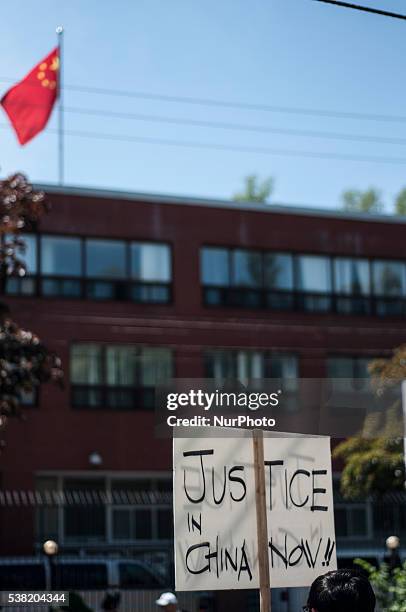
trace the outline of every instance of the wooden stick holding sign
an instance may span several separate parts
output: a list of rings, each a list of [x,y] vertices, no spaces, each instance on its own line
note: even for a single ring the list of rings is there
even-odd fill
[[[253,430],[253,439],[254,470],[255,478],[255,500],[257,524],[258,565],[259,569],[260,612],[271,612],[271,602],[270,579],[269,565],[268,542],[267,514],[266,503],[265,475],[264,466],[264,453],[263,430]]]

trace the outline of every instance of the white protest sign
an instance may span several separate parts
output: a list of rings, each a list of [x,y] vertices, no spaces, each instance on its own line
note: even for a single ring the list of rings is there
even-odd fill
[[[327,571],[336,569],[336,560],[330,438],[323,437],[317,438],[298,437],[300,438],[264,438],[264,453],[266,476],[269,558],[271,586],[277,587],[300,586],[309,586],[317,576]]]
[[[259,588],[255,486],[252,438],[242,437],[174,439],[174,492],[176,589],[180,591]],[[264,461],[268,531],[268,549],[271,587],[307,586],[319,575],[336,568],[330,442],[330,438],[282,437],[264,437]]]

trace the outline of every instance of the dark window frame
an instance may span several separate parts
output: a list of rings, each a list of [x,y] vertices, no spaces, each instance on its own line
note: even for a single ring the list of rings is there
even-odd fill
[[[339,492],[338,493],[338,499],[336,499],[337,493],[339,490],[340,475],[334,472],[333,477],[333,491],[335,500],[334,507],[334,513],[336,521],[336,531],[337,539],[342,542],[347,542],[356,540],[364,542],[372,540],[375,536],[373,526],[373,515],[372,517],[373,506],[370,498],[350,500],[343,499]],[[361,533],[355,529],[355,525],[353,511],[362,511],[365,519],[365,531]],[[338,519],[338,512],[345,513],[345,525],[347,529],[347,534],[339,533],[340,522]]]
[[[350,382],[352,388],[344,388],[340,387],[335,389],[335,393],[339,396],[343,402],[341,408],[346,410],[348,398],[355,392],[366,398],[371,398],[372,402],[375,394],[371,386],[371,376],[363,376],[361,360],[370,362],[376,359],[381,359],[386,357],[378,354],[372,355],[361,354],[358,352],[345,352],[341,353],[327,353],[325,360],[326,376],[335,387],[336,381],[341,380]],[[351,376],[333,376],[330,367],[330,361],[339,359],[351,361]]]
[[[358,352],[353,353],[351,352],[344,353],[327,353],[326,358],[327,376],[329,376],[328,365],[330,360],[338,359],[342,359],[351,360],[352,364],[352,379],[358,379],[363,378],[362,376],[358,376],[360,365],[360,361],[363,360],[373,361],[377,359],[381,359],[385,356],[374,354],[376,355],[369,355],[361,354]]]
[[[44,522],[47,511],[56,510],[54,538],[59,538],[62,545],[86,546],[95,544],[96,540],[93,531],[76,535],[66,531],[66,511],[72,510],[73,514],[69,520],[74,520],[74,510],[86,509],[91,514],[95,508],[104,508],[104,523],[103,536],[97,536],[97,545],[127,545],[166,546],[173,538],[172,531],[170,537],[161,537],[158,512],[162,511],[173,512],[173,483],[170,473],[138,474],[134,473],[117,475],[103,469],[99,474],[76,474],[72,472],[53,473],[41,472],[36,474],[36,490],[54,492],[61,496],[65,503],[55,505],[39,504],[36,509],[35,548],[42,551],[42,543],[49,534],[49,526],[45,533],[39,528]],[[119,510],[148,510],[151,514],[152,533],[150,538],[146,539],[115,537],[113,526],[113,512]],[[91,496],[91,502],[79,494],[85,490],[89,481],[93,481],[90,490],[87,486],[87,491],[97,493]],[[144,497],[147,492],[151,492],[151,497]],[[38,484],[45,479],[46,485]],[[159,493],[157,498],[153,493]],[[49,480],[54,481],[50,486]]]
[[[406,296],[406,280],[405,261],[398,258],[396,259],[380,257],[376,257],[378,258],[373,258],[370,262],[371,293],[373,295],[377,298],[397,298],[402,296],[393,296],[393,295],[377,293],[377,288],[375,280],[375,271],[374,264],[385,264],[389,263],[396,264],[403,264],[403,278],[401,282],[402,287]]]
[[[269,370],[272,359],[279,357],[295,357],[297,368],[297,373],[296,380],[299,380],[301,366],[300,355],[297,351],[264,349],[263,348],[241,347],[236,348],[224,346],[220,347],[212,347],[205,347],[203,351],[203,365],[206,378],[207,376],[208,369],[207,361],[211,353],[219,353],[223,352],[231,354],[236,358],[239,352],[252,353],[260,353],[264,360],[264,378],[271,378]]]
[[[212,285],[203,283],[203,270],[200,262],[200,280],[203,306],[210,308],[234,308],[286,312],[307,312],[311,314],[338,314],[346,316],[373,316],[384,317],[388,316],[404,318],[406,314],[406,296],[379,296],[375,294],[373,279],[373,263],[383,261],[403,264],[404,274],[406,279],[406,261],[398,258],[385,258],[362,256],[355,256],[345,253],[332,254],[309,252],[296,252],[277,249],[254,248],[230,246],[214,244],[203,244],[200,248],[200,254],[205,249],[222,249],[228,252],[229,277],[230,281],[229,285]],[[265,271],[264,261],[267,254],[286,254],[292,257],[293,290],[285,289],[270,289],[266,287],[264,281],[262,287],[238,287],[233,285],[232,254],[236,250],[243,250],[261,253],[263,276]],[[331,288],[330,292],[310,292],[298,290],[297,264],[299,256],[314,256],[325,257],[329,262]],[[336,285],[335,265],[336,259],[343,259],[368,261],[369,293],[365,295],[355,294],[345,294],[338,291]]]
[[[88,299],[94,301],[127,301],[135,304],[162,305],[171,305],[173,301],[173,246],[171,242],[132,237],[118,238],[112,237],[54,233],[35,233],[31,232],[26,235],[34,236],[36,240],[35,246],[37,266],[36,273],[28,273],[23,277],[12,276],[8,279],[11,285],[16,285],[16,289],[7,291],[8,295],[27,298],[38,297],[46,299],[70,299],[75,300]],[[74,238],[80,240],[81,258],[81,276],[42,274],[42,256],[41,241],[42,237],[56,238]],[[125,248],[126,277],[122,278],[93,277],[87,276],[86,253],[86,240],[103,240],[123,243]],[[168,247],[169,257],[169,268],[170,278],[169,282],[138,280],[131,278],[131,245],[135,243],[145,244]],[[100,297],[92,296],[91,291],[98,283],[109,288],[108,295]],[[22,288],[25,279],[31,279],[34,284],[34,291],[25,293]],[[60,286],[54,293],[47,293],[44,289],[44,284],[48,281]],[[78,291],[65,292],[62,287],[67,283],[73,283],[78,287]]]
[[[78,341],[70,343],[70,365],[72,357],[72,348],[76,346],[94,344],[101,348],[101,372],[102,382],[98,384],[80,384],[72,382],[71,364],[69,368],[70,394],[70,404],[73,409],[95,411],[112,410],[133,412],[140,410],[153,411],[155,404],[155,386],[142,385],[142,371],[141,364],[136,364],[136,385],[113,385],[107,383],[107,349],[113,345],[107,343]],[[139,349],[141,357],[143,349],[149,350],[154,349],[166,349],[170,355],[171,378],[176,376],[176,357],[174,349],[163,346],[125,343],[120,343],[113,346],[133,348]],[[129,402],[119,406],[120,401],[112,401],[113,396],[120,397],[120,393],[128,396]],[[92,394],[98,398],[95,405],[91,400]],[[81,399],[87,395],[88,401]]]
[[[53,277],[66,278],[66,277],[79,279],[83,277],[83,256],[82,241],[81,237],[74,235],[59,235],[47,233],[36,234],[36,236],[38,255],[39,259],[38,260],[37,271],[36,275],[45,278]],[[47,239],[60,240],[62,239],[75,240],[79,243],[79,274],[66,275],[62,275],[42,272],[44,262],[42,262],[44,246],[43,242]]]

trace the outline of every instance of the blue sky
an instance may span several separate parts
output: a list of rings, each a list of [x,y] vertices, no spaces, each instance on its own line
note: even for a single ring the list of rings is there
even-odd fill
[[[398,116],[406,117],[404,63],[406,48],[406,22],[341,9],[309,0],[191,0],[97,0],[43,1],[17,0],[3,4],[0,31],[0,89],[4,93],[10,85],[6,79],[20,79],[55,45],[55,25],[65,25],[65,105],[69,108],[108,111],[215,122],[266,126],[270,128],[326,132],[406,139],[406,120],[389,122],[217,107],[73,91],[71,85],[278,106]],[[237,148],[259,148],[349,156],[405,159],[405,163],[385,163],[236,151],[204,149],[66,136],[66,183],[78,185],[186,195],[227,198],[240,188],[244,176],[251,173],[275,178],[273,201],[290,204],[336,207],[345,188],[380,187],[389,212],[395,194],[406,184],[406,145],[369,142],[169,124],[65,112],[66,130],[142,138],[215,143]],[[24,148],[19,147],[4,114],[0,110],[1,174],[23,169],[36,182],[57,181],[57,142],[55,134],[44,132]],[[399,0],[362,1],[365,5],[400,11]],[[56,112],[48,127],[56,128]]]

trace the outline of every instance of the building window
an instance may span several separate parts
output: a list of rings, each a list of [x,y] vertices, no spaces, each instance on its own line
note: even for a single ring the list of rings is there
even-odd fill
[[[293,269],[293,259],[291,255],[279,253],[267,253],[264,257],[264,276],[265,288],[267,289],[266,300],[267,307],[276,310],[292,310],[295,304],[293,292],[294,288]]]
[[[93,279],[104,279],[102,280],[94,280],[86,282],[87,298],[106,300],[125,299],[127,285],[124,281],[127,276],[126,244],[120,241],[106,240],[86,239],[86,277]]]
[[[148,479],[134,480],[123,480],[117,479],[112,482],[112,496],[114,503],[112,510],[112,540],[117,541],[129,541],[168,540],[173,537],[172,518],[172,509],[168,501],[172,494],[172,484],[169,480],[157,481]],[[142,504],[136,502],[143,495],[146,503]],[[153,495],[157,493],[157,501],[153,502]],[[163,492],[163,499],[160,499]]]
[[[35,529],[36,541],[42,545],[44,541],[51,539],[55,541],[60,541],[59,525],[60,521],[58,505],[52,504],[41,504],[37,509],[35,519]],[[48,499],[52,491],[58,491],[58,479],[53,476],[42,476],[37,478],[36,477],[35,485],[37,493],[45,499]]]
[[[95,300],[125,300],[140,303],[165,304],[171,301],[172,288],[171,251],[168,245],[160,243],[134,242],[49,235],[40,236],[28,235],[24,237],[27,247],[26,251],[19,254],[20,259],[27,264],[27,274],[23,277],[10,277],[7,281],[7,293],[11,295],[32,295],[36,294],[48,297],[79,298],[87,298]],[[37,243],[38,239],[40,243],[40,261],[37,263]]]
[[[368,531],[367,514],[365,504],[353,504],[347,503],[345,504],[336,504],[334,510],[336,532],[337,538],[364,538],[368,537]]]
[[[51,538],[63,545],[85,545],[98,546],[115,545],[119,543],[162,543],[173,539],[172,480],[166,477],[144,478],[126,478],[101,474],[94,477],[76,476],[37,476],[36,481],[36,492],[43,502],[37,505],[36,520],[36,542],[41,548],[44,541]]]
[[[206,370],[206,376],[219,382],[223,382],[228,379],[237,380],[244,382],[253,378],[264,378],[264,354],[258,351],[247,351],[217,350],[207,351],[205,356]]]
[[[347,378],[358,379],[369,378],[368,366],[372,358],[347,356],[335,356],[333,357],[329,357],[327,362],[328,366],[328,376],[332,378]]]
[[[79,478],[66,478],[63,482],[63,491],[67,499],[72,501],[64,506],[64,540],[68,543],[69,541],[90,543],[91,542],[103,542],[106,538],[106,511],[100,500],[100,494],[105,492],[106,485],[104,478],[93,478],[89,479]],[[93,503],[89,504],[92,499]]]
[[[203,284],[218,287],[226,287],[231,285],[230,276],[229,252],[227,249],[207,247],[201,250],[201,273]]]
[[[103,380],[102,353],[102,347],[94,344],[78,344],[72,346],[70,360],[70,376],[72,387],[73,402],[74,406],[100,407],[102,403],[102,384]]]
[[[80,277],[82,272],[81,244],[79,239],[74,238],[47,236],[41,236],[41,271],[44,276],[67,276]]]
[[[106,396],[107,405],[116,409],[123,408],[121,409],[131,408],[137,400],[136,395],[138,390],[141,385],[139,371],[140,370],[138,362],[140,358],[140,353],[138,348],[133,346],[108,346],[105,350],[104,357],[105,361],[106,383],[107,387]]]
[[[344,499],[340,491],[340,482],[338,478],[333,478],[334,500],[334,508],[335,526],[337,538],[342,538],[365,539],[372,536],[371,532],[370,503],[364,500],[354,501],[348,501]]]
[[[201,276],[204,287],[204,297],[206,304],[245,307],[253,308],[266,307],[283,310],[292,309],[293,305],[293,275],[292,258],[289,254],[273,253],[263,253],[246,249],[228,249],[212,247],[206,247],[201,250]]]
[[[86,242],[86,276],[93,278],[95,277],[108,279],[111,278],[124,278],[127,276],[126,269],[126,254],[125,243],[120,241],[88,239]]]
[[[29,234],[23,234],[22,239],[25,244],[25,249],[18,254],[19,259],[23,261],[26,267],[26,271],[27,275],[34,275],[37,271],[37,239],[35,235]]]
[[[25,248],[21,248],[16,252],[17,257],[25,266],[25,275],[21,277],[14,276],[7,279],[6,288],[7,295],[32,295],[36,293],[36,275],[38,270],[37,251],[37,237],[31,234],[23,234],[21,237],[25,244]]]
[[[130,269],[131,278],[138,282],[131,283],[131,299],[135,301],[157,303],[165,303],[170,301],[170,289],[169,284],[171,280],[171,264],[170,249],[168,245],[136,242],[132,242],[130,248],[131,270]]]
[[[376,297],[375,303],[376,313],[379,315],[393,315],[397,316],[405,314],[405,309],[404,298],[406,294],[405,277],[406,271],[404,263],[395,261],[374,261],[372,265],[373,275],[373,290]]]
[[[406,516],[404,509],[405,498],[403,493],[390,493],[381,497],[379,500],[374,499],[372,506],[372,518],[374,535],[378,537],[380,541],[384,541],[387,533],[395,533],[404,538],[406,535]]]
[[[48,236],[41,236],[41,273],[42,277],[41,284],[42,294],[49,296],[80,297],[81,291],[81,283],[78,277],[82,276],[82,266],[81,243],[80,239],[74,238]]]
[[[262,259],[261,254],[257,252],[245,250],[236,250],[232,252],[232,285],[239,287],[249,287],[260,288],[263,284]]]
[[[131,245],[131,277],[137,280],[151,282],[161,282],[166,283],[170,281],[171,275],[170,248],[166,245],[157,245],[149,243],[133,242]]]
[[[288,254],[276,253],[267,253],[264,258],[264,269],[265,285],[267,289],[290,291],[292,291],[294,287],[293,280],[293,263],[292,256]]]
[[[364,259],[336,258],[334,262],[335,293],[343,295],[370,295],[370,285],[369,262]]]
[[[163,348],[142,347],[131,345],[111,345],[105,346],[93,344],[76,344],[71,347],[71,362],[70,369],[72,389],[72,405],[77,408],[96,408],[135,409],[139,408],[152,409],[154,405],[155,386],[172,377],[173,362],[172,353],[169,349]]]
[[[267,376],[270,378],[275,378],[280,379],[284,386],[285,391],[295,392],[298,387],[298,358],[294,355],[279,353],[271,353],[267,359]]]
[[[331,310],[332,301],[331,298],[331,274],[330,261],[327,257],[308,255],[302,255],[296,258],[296,281],[297,289],[301,292],[300,301],[301,310],[320,312]]]
[[[331,286],[330,263],[328,258],[314,255],[301,255],[296,259],[297,279],[297,288],[302,291],[312,293],[327,293],[331,292]]]
[[[172,351],[165,348],[158,348],[144,347],[140,352],[140,358],[139,356],[140,366],[139,370],[140,374],[140,382],[143,387],[152,387],[162,383],[173,376],[173,364]]]
[[[371,263],[366,258],[330,257],[320,255],[280,253],[218,247],[203,247],[200,254],[201,262],[201,279],[203,287],[203,298],[205,305],[265,309],[282,311],[329,312],[357,315],[406,315],[406,263],[389,261],[375,261]]]
[[[404,296],[405,294],[405,267],[403,263],[390,261],[373,261],[373,280],[374,294],[377,296],[393,297]]]
[[[364,259],[336,258],[334,261],[334,285],[336,309],[338,313],[353,314],[371,314],[371,301],[369,298],[371,290],[369,262]]]
[[[358,505],[355,504],[351,505],[348,504],[344,505],[337,505],[335,508],[335,521],[337,537],[342,537],[346,538],[367,537],[368,533],[367,528],[367,519],[365,507],[362,504]]]
[[[298,375],[298,361],[296,356],[289,354],[260,351],[217,349],[206,351],[205,358],[205,376],[221,383],[228,379],[237,380],[246,385],[251,379],[276,378],[281,379],[285,384],[286,391],[294,391],[297,389]]]
[[[370,377],[368,367],[372,359],[371,358],[351,356],[332,356],[327,359],[327,373],[334,387],[334,390],[348,393],[356,391],[368,391],[370,386]]]
[[[291,310],[295,309],[319,312],[330,310],[332,303],[331,278],[331,263],[329,258],[315,255],[303,255],[294,257],[287,253],[262,252],[245,249],[230,249],[211,247],[204,247],[201,251],[201,274],[204,290],[204,300],[207,305],[217,305],[256,308],[268,308],[274,310]]]

